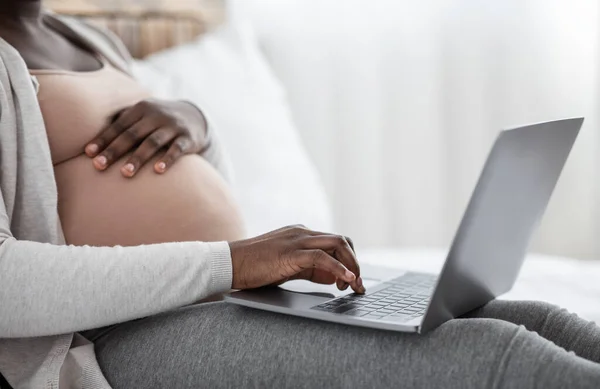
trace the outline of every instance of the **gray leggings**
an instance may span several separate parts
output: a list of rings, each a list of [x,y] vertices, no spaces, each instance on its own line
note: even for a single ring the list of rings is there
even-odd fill
[[[114,388],[317,388],[385,388],[390,387],[439,388],[600,388],[600,328],[552,305],[539,302],[495,301],[461,318],[448,322],[426,335],[406,334],[347,326],[271,313],[220,303],[200,304],[84,334],[95,342],[96,352],[102,370]]]

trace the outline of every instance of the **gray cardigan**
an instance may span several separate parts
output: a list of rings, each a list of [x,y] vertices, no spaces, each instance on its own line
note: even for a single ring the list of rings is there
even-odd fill
[[[192,303],[210,295],[228,290],[232,281],[232,267],[228,243],[183,242],[131,247],[78,247],[65,245],[57,210],[57,193],[48,141],[36,96],[36,87],[23,60],[17,51],[0,38],[0,371],[14,389],[27,388],[110,388],[98,366],[91,343],[77,332],[140,318]],[[73,20],[46,15],[50,23],[68,33],[76,34],[125,71],[127,64],[123,48],[105,32]],[[211,149],[205,157],[219,169],[224,165],[218,146],[213,138]]]

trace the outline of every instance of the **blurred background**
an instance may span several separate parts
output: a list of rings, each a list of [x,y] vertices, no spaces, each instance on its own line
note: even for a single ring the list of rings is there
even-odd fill
[[[230,0],[227,4],[230,18],[250,21],[260,46],[277,78],[285,88],[293,122],[319,174],[331,208],[333,228],[348,235],[365,247],[395,246],[442,247],[449,245],[491,144],[500,129],[520,124],[583,115],[586,121],[532,245],[532,251],[581,258],[600,258],[599,225],[600,189],[598,183],[600,147],[598,136],[599,12],[597,0],[509,0],[489,2],[466,0],[445,0],[421,2],[390,0]]]
[[[600,107],[599,0],[505,0],[501,1],[437,0],[418,2],[398,0],[45,0],[48,7],[108,26],[123,40],[137,59],[135,75],[160,97],[186,98],[203,107],[212,118],[230,153],[236,178],[235,188],[252,236],[286,224],[303,223],[314,229],[333,230],[352,237],[362,248],[448,248],[489,149],[500,129],[527,123],[584,115],[585,123],[530,249],[534,252],[583,259],[600,258],[600,212],[598,111]]]
[[[585,122],[513,289],[501,298],[542,300],[557,304],[591,320],[600,321],[600,260],[600,230],[599,138],[600,0],[505,0],[501,1],[437,0],[422,2],[399,0],[45,0],[45,5],[54,11],[81,18],[114,31],[135,59],[132,74],[157,97],[188,100],[201,107],[229,154],[234,179],[231,183],[251,237],[286,225],[301,223],[315,230],[340,232],[353,238],[361,262],[418,271],[437,272],[441,268],[449,245],[492,143],[501,129],[529,123],[584,115]]]

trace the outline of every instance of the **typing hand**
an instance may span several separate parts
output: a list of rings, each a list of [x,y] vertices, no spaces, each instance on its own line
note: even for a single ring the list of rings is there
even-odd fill
[[[303,279],[322,284],[331,284],[336,283],[339,290],[344,290],[350,285],[355,292],[364,294],[365,290],[360,277],[360,269],[350,239],[342,236],[312,231],[302,226],[290,226],[250,239],[230,242],[233,271],[232,289],[247,289],[270,285],[276,285],[292,279]]]

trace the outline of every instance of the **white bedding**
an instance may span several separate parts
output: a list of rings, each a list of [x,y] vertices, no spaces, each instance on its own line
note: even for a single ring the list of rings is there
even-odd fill
[[[256,235],[286,224],[303,223],[314,229],[331,230],[331,215],[322,186],[291,121],[284,91],[269,68],[259,49],[256,38],[247,24],[238,23],[225,26],[221,31],[206,36],[201,40],[162,53],[135,64],[135,74],[148,88],[162,97],[183,98],[199,103],[206,101],[226,148],[230,151],[237,176],[236,191],[240,198],[250,235]],[[588,319],[600,321],[600,273],[600,263],[537,255],[531,255],[526,261],[515,288],[502,298],[543,300],[560,305]],[[379,249],[359,251],[361,262],[437,273],[443,262],[446,253],[442,250],[422,249]],[[236,115],[231,115],[231,106],[236,108]]]
[[[248,236],[255,236],[286,225],[301,223],[318,230],[332,230],[332,216],[323,185],[315,168],[302,143],[292,120],[284,89],[274,75],[262,54],[250,25],[241,21],[226,24],[219,30],[203,36],[198,40],[153,55],[135,63],[133,68],[136,78],[147,88],[160,97],[165,98],[188,100],[201,107],[212,123],[230,157],[234,173],[233,188],[238,200],[245,220]]]
[[[600,261],[588,261],[532,254],[527,257],[515,286],[512,290],[500,298],[507,299],[532,299],[545,301],[562,306],[586,319],[600,322],[600,266]],[[373,249],[358,251],[360,262],[419,271],[436,272],[440,270],[446,255],[446,251],[431,249]]]

